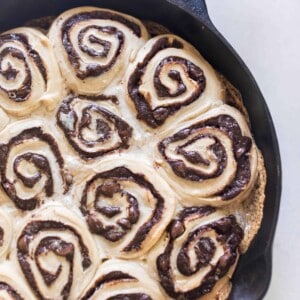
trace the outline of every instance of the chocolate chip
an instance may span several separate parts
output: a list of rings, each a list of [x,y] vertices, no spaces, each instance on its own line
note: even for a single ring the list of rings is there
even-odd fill
[[[19,251],[24,252],[22,253],[26,253],[28,252],[28,248],[30,240],[28,236],[26,235],[25,235],[20,238],[19,238],[17,246]]]
[[[103,225],[101,221],[94,215],[90,214],[92,215],[88,215],[87,220],[88,226],[91,232],[94,233],[101,233],[103,230]]]
[[[109,218],[111,218],[121,213],[121,209],[120,207],[110,206],[98,206],[99,202],[97,202],[96,206],[96,210],[102,214]]]
[[[61,244],[60,247],[56,249],[56,252],[61,256],[68,257],[66,256],[73,255],[74,251],[74,247],[73,244],[69,243],[63,243],[65,244]]]
[[[177,220],[176,220],[172,222],[170,228],[170,234],[172,239],[175,239],[184,233],[185,229],[184,225],[181,221]]]
[[[137,207],[131,206],[128,211],[128,218],[131,224],[135,224],[138,220],[139,216],[139,212],[138,209],[135,208]]]
[[[155,119],[159,121],[163,121],[167,118],[169,114],[169,110],[168,109],[163,107],[160,107],[158,108],[153,111],[153,115]]]
[[[117,231],[113,230],[112,230],[105,232],[105,237],[110,241],[115,242],[119,240],[123,237],[124,233],[122,232]]]
[[[128,219],[127,218],[123,218],[117,221],[118,226],[119,224],[124,230],[128,230],[130,229],[132,225]]]
[[[116,180],[110,179],[106,179],[108,180],[105,180],[100,189],[101,193],[105,196],[112,198],[112,196],[116,193],[120,191],[120,184],[115,181]]]

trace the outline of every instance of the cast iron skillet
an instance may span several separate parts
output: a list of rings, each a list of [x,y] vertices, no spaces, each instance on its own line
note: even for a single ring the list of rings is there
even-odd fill
[[[213,25],[208,15],[205,0],[74,0],[70,1],[56,0],[0,0],[0,32],[18,26],[31,19],[51,15],[56,15],[69,8],[84,5],[91,5],[110,8],[131,14],[141,19],[150,19],[164,25],[193,44],[214,67],[229,79],[232,84],[241,92],[246,107],[249,113],[253,131],[256,141],[264,156],[268,179],[267,183],[264,216],[261,229],[246,254],[241,257],[233,279],[233,287],[230,299],[236,299],[251,300],[262,299],[268,288],[271,276],[271,263],[272,245],[278,214],[281,190],[281,167],[279,150],[276,135],[270,114],[263,97],[254,79],[248,69],[239,56]]]

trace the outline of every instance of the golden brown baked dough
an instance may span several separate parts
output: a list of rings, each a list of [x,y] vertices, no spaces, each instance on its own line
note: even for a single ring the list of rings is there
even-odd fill
[[[231,278],[241,255],[247,250],[258,230],[262,219],[266,174],[262,156],[251,133],[250,122],[240,94],[224,77],[216,72],[194,47],[168,30],[150,22],[143,23],[134,17],[110,10],[93,7],[79,7],[65,12],[56,18],[42,19],[26,24],[35,28],[21,27],[0,35],[0,299],[123,299],[127,296],[137,300],[164,299],[227,299],[231,289]]]

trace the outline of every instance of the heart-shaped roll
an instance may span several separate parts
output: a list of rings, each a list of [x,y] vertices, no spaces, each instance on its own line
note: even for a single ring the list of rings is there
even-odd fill
[[[132,135],[132,128],[126,121],[121,118],[118,106],[118,99],[114,96],[109,96],[102,95],[93,97],[85,96],[71,96],[62,103],[57,114],[57,122],[59,126],[63,131],[68,141],[78,154],[84,159],[100,157],[106,154],[114,151],[128,148],[130,139]]]
[[[128,103],[135,109],[137,117],[151,127],[155,128],[163,124],[168,118],[176,113],[176,117],[188,117],[188,115],[202,112],[217,104],[218,100],[222,100],[223,92],[222,86],[215,72],[211,67],[198,52],[198,51],[185,41],[177,36],[173,35],[160,35],[149,40],[145,46],[140,51],[137,57],[128,70],[126,86]]]
[[[97,249],[94,241],[85,223],[78,215],[61,205],[49,205],[28,216],[21,226],[17,239],[16,252],[14,255],[19,263],[19,266],[30,287],[38,299],[78,299],[80,295],[92,279],[97,269],[102,257],[102,252]]]
[[[11,200],[13,201],[17,208],[24,210],[31,210],[37,207],[43,201],[57,195],[62,196],[68,189],[70,183],[70,179],[64,168],[64,161],[55,138],[49,128],[51,125],[44,120],[35,119],[30,122],[25,121],[21,121],[10,124],[1,134],[0,153],[0,158],[1,162],[0,166],[1,184],[3,189]]]
[[[101,93],[112,81],[117,82],[121,80],[130,61],[133,60],[137,52],[143,45],[148,38],[148,33],[140,21],[130,16],[113,11],[94,7],[81,7],[66,11],[55,20],[49,32],[49,37],[52,44],[63,75],[69,88],[77,93],[90,94],[88,95]]]
[[[62,80],[57,63],[54,56],[52,48],[47,37],[37,30],[25,27],[21,27],[1,34],[0,37],[0,106],[8,112],[18,116],[23,116],[27,115],[42,105],[51,111],[55,106],[62,94]]]
[[[219,206],[228,204],[234,201],[243,200],[251,190],[256,179],[257,173],[257,149],[247,124],[244,118],[239,111],[234,108],[227,105],[222,105],[186,123],[182,124],[176,129],[171,128],[162,134],[163,138],[158,144],[158,148],[161,158],[156,161],[163,176],[178,193],[181,198],[180,201],[186,206],[205,204]]]
[[[210,207],[191,207],[186,208],[179,212],[178,217],[171,222],[164,237],[157,247],[149,257],[150,260],[156,257],[155,263],[158,274],[159,280],[165,291],[172,299],[180,299],[195,300],[207,295],[209,299],[220,299],[214,295],[210,294],[219,283],[225,284],[229,279],[235,267],[239,254],[239,245],[243,237],[243,232],[233,215],[227,216]]]
[[[81,300],[90,300],[94,299],[109,300],[122,300],[126,299],[143,300],[163,300],[165,298],[161,291],[159,286],[149,275],[140,264],[133,262],[113,259],[103,263],[99,269],[91,284],[82,296]]]
[[[106,251],[107,255],[110,256],[129,258],[140,257],[150,249],[160,237],[167,226],[173,215],[175,203],[175,198],[174,194],[170,188],[154,170],[142,161],[134,160],[130,157],[127,158],[123,157],[118,159],[107,159],[101,162],[96,168],[96,172],[87,179],[85,183],[80,184],[79,187],[84,185],[84,190],[79,189],[75,192],[76,196],[81,194],[80,205],[81,211],[85,217],[88,225],[91,232],[97,235],[100,243]]]

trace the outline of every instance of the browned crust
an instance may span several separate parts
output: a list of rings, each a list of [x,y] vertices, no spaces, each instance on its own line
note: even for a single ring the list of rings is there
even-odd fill
[[[266,176],[266,172],[262,155],[260,151],[258,151],[258,173],[255,185],[252,192],[248,198],[242,203],[242,210],[243,208],[245,222],[247,225],[244,231],[244,237],[241,243],[240,248],[242,253],[245,253],[249,247],[252,241],[256,235],[260,227],[263,216],[263,212],[265,196],[265,190],[267,178]]]
[[[229,105],[236,108],[237,109],[244,115],[249,126],[251,125],[249,120],[249,116],[247,111],[243,103],[242,96],[240,92],[221,74],[218,73],[219,80],[220,80],[223,86],[225,91],[225,95],[224,102]]]

